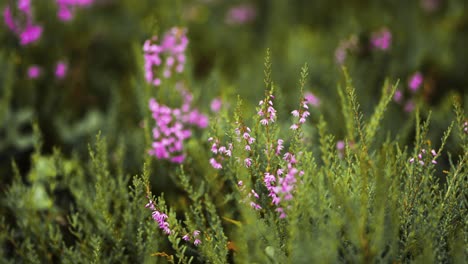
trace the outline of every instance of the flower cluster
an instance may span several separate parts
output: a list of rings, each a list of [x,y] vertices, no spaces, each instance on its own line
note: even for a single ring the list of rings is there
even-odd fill
[[[390,31],[386,28],[384,28],[374,33],[371,36],[371,38],[370,43],[372,48],[379,50],[385,51],[389,49],[391,45],[392,39],[392,35]]]
[[[424,161],[425,157],[430,157],[431,159],[431,163],[433,164],[437,164],[437,161],[434,159],[437,157],[437,153],[433,148],[430,152],[430,154],[425,150],[427,149],[422,149],[418,155],[417,154],[417,159],[418,163],[422,166],[426,165]],[[415,158],[411,158],[409,161],[410,163],[414,163],[416,160]]]
[[[265,126],[274,122],[275,122],[276,118],[277,118],[276,111],[273,106],[273,103],[274,95],[270,93],[267,98],[266,100],[261,100],[259,103],[260,109],[259,109],[257,114],[261,117],[260,123]]]
[[[201,244],[202,243],[200,239],[199,240],[200,231],[198,230],[194,230],[192,234],[193,234],[193,237],[189,234],[184,235],[182,238],[184,241],[191,241],[192,237],[194,240],[194,242],[193,242],[195,246],[197,246]]]
[[[169,78],[174,70],[179,73],[183,72],[186,59],[185,55],[185,51],[188,44],[188,39],[186,35],[186,29],[174,27],[164,35],[160,44],[153,43],[159,39],[155,36],[150,40],[146,40],[143,47],[144,55],[145,78],[147,82],[158,87],[161,83],[160,72],[161,70],[163,78]],[[158,68],[162,65],[162,69]]]
[[[221,164],[224,159],[228,157],[231,157],[232,155],[233,144],[229,143],[227,147],[225,146],[220,145],[220,143],[218,139],[213,139],[215,138],[211,137],[207,140],[212,143],[211,148],[211,152],[216,155],[217,155],[216,158],[212,157],[209,162],[210,162],[211,166],[216,169],[222,169],[222,164]]]
[[[145,206],[147,208],[151,210],[152,210],[152,218],[153,218],[155,222],[157,222],[160,229],[163,230],[164,233],[168,235],[172,232],[169,226],[169,223],[165,220],[168,218],[167,214],[161,212],[157,210],[155,206],[153,201],[150,198],[149,201]]]
[[[403,108],[405,112],[411,112],[414,110],[415,106],[413,98],[415,93],[419,90],[423,83],[424,79],[424,78],[422,74],[423,73],[417,72],[415,73],[409,77],[407,85],[408,89],[410,92],[410,97],[405,103]],[[395,93],[393,99],[396,103],[402,103],[404,98],[404,95],[403,91],[399,89]]]
[[[310,114],[310,113],[308,110],[309,108],[305,99],[302,99],[301,101],[301,105],[299,110],[293,110],[291,113],[292,115],[298,119],[297,122],[292,125],[291,125],[290,129],[295,130],[299,129],[301,126],[301,125],[305,123],[306,119]]]
[[[240,5],[230,8],[227,13],[225,19],[226,24],[233,25],[240,25],[248,23],[254,20],[256,16],[256,12],[255,8],[251,5],[245,4],[241,5]]]
[[[58,7],[58,11],[57,15],[60,20],[65,21],[69,21],[73,19],[74,13],[73,15],[74,11],[77,7],[88,7],[92,5],[94,1],[95,0],[56,0],[57,5]]]
[[[31,5],[30,0],[19,0],[16,7],[18,11],[18,17],[13,17],[14,12],[13,12],[11,7],[7,5],[4,11],[4,20],[7,26],[20,40],[20,45],[24,46],[35,42],[40,39],[43,30],[42,26],[35,24],[33,17]]]
[[[464,133],[468,134],[468,121],[465,121],[463,125],[463,129]]]
[[[245,144],[244,148],[249,154],[252,150],[251,145],[255,142],[255,138],[250,135],[251,131],[252,130],[248,127],[244,125],[240,125],[235,129],[235,133],[237,136],[237,142],[241,142],[243,138]],[[249,156],[244,159],[244,166],[248,168],[250,168],[252,164],[252,160]]]
[[[185,155],[183,152],[183,142],[190,137],[192,133],[190,129],[191,126],[195,126],[201,128],[207,127],[208,123],[208,118],[197,110],[192,108],[192,103],[193,97],[190,93],[183,89],[179,89],[183,98],[183,103],[181,107],[173,109],[165,105],[160,104],[153,98],[150,99],[149,106],[156,124],[152,131],[153,139],[152,148],[148,153],[159,159],[166,159],[174,163],[182,163],[185,159]]]

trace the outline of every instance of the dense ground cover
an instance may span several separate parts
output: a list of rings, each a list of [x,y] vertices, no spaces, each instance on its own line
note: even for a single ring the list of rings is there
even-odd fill
[[[9,0],[1,3],[0,55],[0,259],[7,263],[188,263],[308,263],[312,262],[389,263],[465,263],[468,258],[468,163],[468,119],[463,109],[468,105],[467,84],[468,7],[464,1],[421,0],[409,3],[393,1],[301,1],[264,0],[250,1],[196,0],[179,1],[85,0]]]

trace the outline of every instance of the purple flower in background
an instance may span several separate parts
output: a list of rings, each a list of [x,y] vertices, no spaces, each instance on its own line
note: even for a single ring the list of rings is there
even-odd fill
[[[21,0],[17,2],[17,8],[20,14],[18,19],[13,16],[12,11],[10,6],[6,6],[3,13],[4,15],[4,21],[7,26],[20,40],[20,45],[24,46],[35,42],[40,39],[43,30],[42,27],[33,23],[30,0]]]
[[[186,34],[186,29],[174,27],[163,36],[160,44],[154,43],[158,39],[155,35],[151,40],[146,40],[143,47],[144,57],[145,78],[147,82],[155,86],[159,86],[161,83],[161,76],[165,78],[169,78],[173,72],[181,73],[183,71],[186,62],[185,51],[188,45],[188,38]]]
[[[29,45],[27,44],[33,43],[39,39],[41,39],[40,38],[42,34],[42,27],[37,25],[29,25],[19,34],[20,40],[20,44],[24,46],[25,45]]]
[[[256,16],[256,12],[255,8],[251,5],[247,4],[243,4],[241,5],[235,6],[230,8],[227,13],[225,17],[225,22],[230,25],[240,25],[245,24],[254,20]]]
[[[401,90],[396,90],[394,95],[393,100],[398,103],[401,103],[403,98],[403,94]]]
[[[345,142],[342,140],[341,140],[337,142],[336,146],[337,150],[342,151],[344,150],[345,146]]]
[[[305,92],[304,95],[305,103],[309,104],[315,107],[319,107],[320,103],[320,99],[312,93],[310,92]]]
[[[216,113],[220,111],[222,104],[222,102],[220,98],[215,98],[211,101],[211,105],[210,106],[212,111]]]
[[[423,82],[423,75],[419,72],[417,72],[411,76],[408,82],[408,86],[410,90],[414,93],[415,92],[419,89]]]
[[[69,21],[73,19],[74,13],[73,15],[74,10],[78,7],[88,7],[92,5],[94,1],[95,0],[56,0],[57,5],[58,7],[58,11],[57,15],[60,20],[63,21]]]
[[[193,109],[192,104],[193,95],[181,87],[177,90],[181,93],[183,100],[181,108],[171,108],[165,105],[160,104],[156,100],[152,98],[149,103],[149,107],[153,118],[156,123],[152,130],[153,141],[151,150],[149,150],[149,154],[156,157],[158,159],[166,159],[173,163],[183,163],[186,157],[183,151],[184,149],[184,141],[191,137],[192,134],[191,127],[195,126],[201,128],[205,128],[208,124],[208,117],[199,112],[198,109]]]
[[[55,69],[55,75],[58,79],[62,79],[64,78],[66,74],[68,69],[68,65],[64,62],[63,61],[59,61],[56,66]]]
[[[386,28],[384,28],[377,32],[374,32],[371,37],[371,46],[375,49],[385,51],[389,49],[391,45],[392,39],[392,35],[390,31]]]
[[[29,67],[27,71],[28,78],[32,79],[36,79],[40,76],[42,71],[40,67],[36,65],[33,65]]]

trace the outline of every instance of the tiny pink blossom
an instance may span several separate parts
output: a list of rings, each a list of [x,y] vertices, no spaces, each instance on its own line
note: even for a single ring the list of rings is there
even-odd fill
[[[59,61],[56,66],[55,71],[55,76],[59,79],[63,79],[65,76],[67,72],[68,67],[66,63],[62,61]]]
[[[411,76],[408,82],[408,86],[410,90],[414,93],[415,92],[419,89],[423,82],[423,75],[419,72],[417,72]]]
[[[246,158],[244,161],[245,166],[248,168],[250,168],[252,164],[252,160],[250,158]]]
[[[36,65],[33,65],[29,67],[27,71],[27,74],[30,79],[36,79],[40,76],[42,71],[40,67]]]
[[[190,239],[190,238],[189,234],[184,235],[182,238],[184,241],[189,241]]]
[[[220,111],[222,104],[222,102],[220,98],[216,98],[211,101],[211,110],[216,113]]]
[[[197,239],[195,239],[194,244],[196,246],[200,245],[202,243],[201,240]]]
[[[247,23],[253,20],[256,16],[256,11],[254,7],[250,5],[246,4],[242,4],[244,5],[239,5],[231,8],[226,15],[225,22],[230,25],[239,25]]]
[[[398,103],[402,103],[401,102],[403,98],[403,94],[401,90],[396,90],[394,95],[393,100]]]
[[[392,38],[392,34],[391,33],[388,29],[384,28],[377,32],[374,32],[371,37],[371,46],[375,49],[385,51],[389,49],[391,45]]]

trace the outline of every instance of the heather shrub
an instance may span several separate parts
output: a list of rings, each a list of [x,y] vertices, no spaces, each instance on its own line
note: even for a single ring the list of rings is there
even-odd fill
[[[0,152],[0,257],[4,263],[389,263],[465,263],[468,258],[467,200],[468,119],[463,109],[467,104],[464,48],[466,25],[463,1],[421,1],[402,5],[389,0],[376,4],[353,1],[295,1],[294,5],[283,1],[106,1],[102,0],[58,1],[10,1],[1,4],[3,23],[0,32]]]

